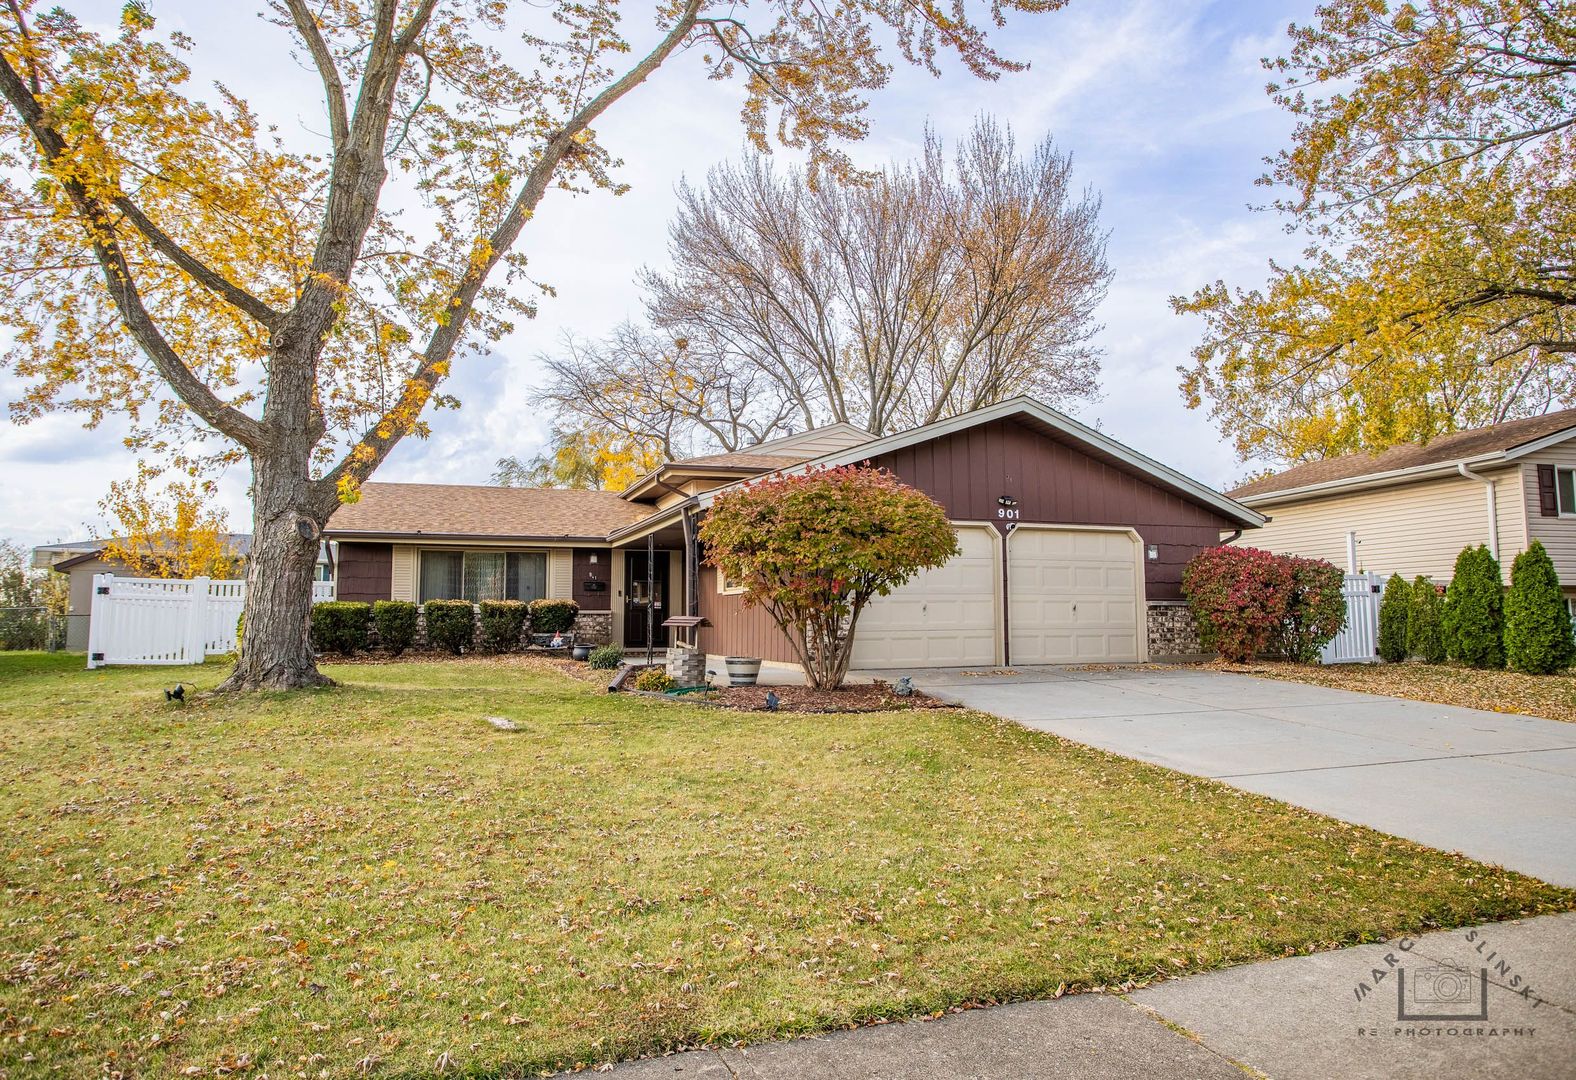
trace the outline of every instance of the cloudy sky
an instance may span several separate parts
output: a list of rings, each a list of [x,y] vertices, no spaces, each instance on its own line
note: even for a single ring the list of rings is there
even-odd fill
[[[1074,155],[1078,179],[1102,194],[1115,279],[1102,311],[1103,399],[1079,412],[1110,435],[1217,487],[1248,471],[1201,413],[1187,411],[1178,392],[1176,366],[1185,362],[1200,326],[1171,312],[1166,300],[1220,277],[1239,285],[1259,282],[1267,259],[1292,257],[1298,246],[1272,215],[1251,210],[1267,193],[1253,186],[1265,156],[1285,144],[1291,122],[1267,101],[1259,58],[1282,53],[1286,24],[1310,20],[1314,0],[1074,0],[1068,11],[1018,20],[997,44],[1008,56],[1030,62],[1030,70],[988,84],[951,69],[939,80],[917,70],[901,70],[872,103],[870,136],[854,153],[867,166],[915,154],[927,121],[950,140],[983,111],[1009,121],[1023,145],[1049,134]],[[465,404],[432,416],[433,434],[427,441],[406,440],[376,477],[385,480],[485,483],[496,457],[537,453],[548,427],[530,399],[541,368],[534,358],[568,330],[591,336],[640,310],[633,278],[641,264],[661,264],[675,183],[741,151],[737,87],[706,81],[696,60],[680,57],[619,106],[600,129],[604,144],[624,160],[628,195],[551,193],[521,241],[534,273],[559,293],[491,355],[461,361],[449,387]],[[24,427],[0,426],[0,535],[31,544],[76,537],[103,526],[96,507],[110,480],[131,476],[134,464],[113,430],[84,431],[71,416],[56,416]],[[151,0],[161,28],[180,28],[195,37],[197,77],[223,78],[280,127],[307,132],[322,129],[312,76],[296,68],[255,63],[271,33],[255,19],[251,0]],[[243,473],[225,477],[223,498],[234,528],[249,528]],[[74,10],[112,12],[120,4],[69,3]],[[16,385],[0,374],[0,393],[11,398]]]

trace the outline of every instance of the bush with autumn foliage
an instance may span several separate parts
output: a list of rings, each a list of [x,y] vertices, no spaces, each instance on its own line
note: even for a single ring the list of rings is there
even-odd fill
[[[1220,546],[1199,552],[1185,568],[1182,588],[1199,628],[1202,645],[1232,662],[1245,662],[1260,656],[1277,656],[1306,663],[1315,661],[1321,648],[1341,630],[1346,620],[1342,572],[1328,561],[1281,555],[1249,547]]]
[[[788,638],[812,686],[823,689],[839,686],[847,672],[858,617],[872,598],[890,593],[921,571],[943,565],[960,551],[944,509],[926,494],[902,483],[886,470],[849,466],[771,477],[719,494],[699,532],[708,563],[720,569],[730,584],[742,585],[744,603],[763,607]]]

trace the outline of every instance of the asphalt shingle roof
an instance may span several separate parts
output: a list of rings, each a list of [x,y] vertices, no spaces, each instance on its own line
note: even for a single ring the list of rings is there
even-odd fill
[[[349,533],[528,538],[605,538],[608,533],[648,517],[656,508],[624,500],[616,493],[603,491],[438,484],[376,483],[363,484],[360,501],[340,506],[330,520],[327,531],[336,537]]]
[[[1444,464],[1509,450],[1576,426],[1576,409],[1569,409],[1440,436],[1426,443],[1401,444],[1374,455],[1362,452],[1307,463],[1242,485],[1227,493],[1232,498],[1241,498],[1435,464]]]
[[[686,466],[703,466],[744,469],[776,470],[805,462],[818,455],[794,454],[766,454],[743,451],[708,455],[683,459],[671,463],[670,467],[679,468]]]

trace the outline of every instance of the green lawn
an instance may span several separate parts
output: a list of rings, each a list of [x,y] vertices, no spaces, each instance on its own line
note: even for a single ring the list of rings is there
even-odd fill
[[[1249,959],[1343,945],[1404,931],[1576,907],[1576,894],[1198,780],[1079,747],[979,715],[946,710],[842,716],[735,713],[598,693],[596,687],[521,663],[476,661],[334,668],[344,687],[321,692],[167,706],[158,690],[178,678],[211,687],[223,668],[82,670],[82,658],[0,654],[0,876],[0,1075],[168,1074],[391,1075],[451,1070],[510,1075],[706,1042],[748,1041],[979,1002],[1123,985]],[[482,716],[511,716],[524,730],[497,732]]]

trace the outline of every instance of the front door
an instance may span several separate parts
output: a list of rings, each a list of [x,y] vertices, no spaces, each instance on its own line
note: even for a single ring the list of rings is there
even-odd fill
[[[660,624],[671,615],[668,603],[668,583],[669,553],[657,551],[648,579],[647,554],[643,551],[626,552],[625,624],[624,647],[644,649],[648,646],[648,611],[650,615],[651,647],[666,648],[669,632]]]

